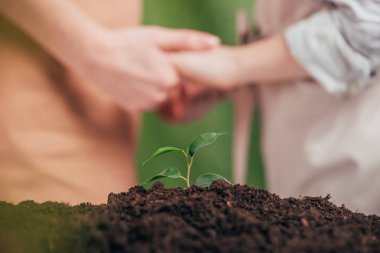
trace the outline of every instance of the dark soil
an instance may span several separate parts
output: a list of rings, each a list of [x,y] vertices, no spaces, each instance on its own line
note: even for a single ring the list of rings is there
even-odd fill
[[[135,252],[139,253],[150,252],[264,252],[380,252],[380,217],[354,213],[343,207],[338,207],[330,202],[329,198],[309,197],[282,199],[275,195],[263,190],[237,185],[232,186],[222,181],[216,181],[209,188],[192,187],[188,189],[166,189],[158,182],[148,191],[137,185],[126,193],[110,194],[107,205],[95,206],[84,204],[74,207],[51,207],[52,203],[39,205],[31,203],[27,204],[40,211],[33,211],[33,219],[44,217],[49,213],[51,221],[47,230],[49,236],[35,236],[34,242],[38,241],[41,248],[45,246],[44,250],[34,252]],[[20,210],[19,206],[4,205],[0,209],[0,244],[4,224],[2,218],[4,214],[1,210],[7,209],[8,217],[11,210]],[[46,209],[52,209],[54,216]]]

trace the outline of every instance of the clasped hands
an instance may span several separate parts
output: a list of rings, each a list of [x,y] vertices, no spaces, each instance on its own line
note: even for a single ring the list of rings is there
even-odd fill
[[[89,49],[78,68],[94,85],[118,104],[128,110],[136,111],[161,109],[162,112],[172,107],[171,111],[180,112],[182,107],[186,104],[183,95],[204,100],[211,104],[215,99],[221,95],[223,89],[229,88],[231,84],[235,82],[234,70],[237,66],[237,62],[233,59],[233,49],[221,46],[218,38],[207,33],[189,30],[179,30],[156,27],[146,27],[143,26],[114,31],[108,31],[100,36],[101,40],[95,44],[94,50]]]
[[[170,58],[176,69],[179,75],[180,81],[177,86],[171,89],[168,94],[168,98],[159,107],[159,114],[168,121],[181,122],[191,121],[200,117],[223,98],[233,93],[245,82],[239,74],[239,70],[241,58],[239,47],[231,47],[219,45],[205,50],[173,52],[170,53]]]

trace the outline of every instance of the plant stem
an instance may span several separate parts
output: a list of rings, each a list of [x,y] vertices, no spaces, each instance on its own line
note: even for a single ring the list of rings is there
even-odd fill
[[[180,178],[186,182],[187,185],[187,178],[186,178],[182,176]]]
[[[190,174],[193,161],[193,157],[191,157],[190,160],[187,161],[188,168],[187,171],[187,176],[186,181],[188,189],[190,186]]]

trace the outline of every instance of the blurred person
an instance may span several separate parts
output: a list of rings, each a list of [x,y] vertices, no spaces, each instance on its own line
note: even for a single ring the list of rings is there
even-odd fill
[[[0,5],[0,195],[0,200],[14,202],[30,199],[40,202],[50,200],[67,202],[73,204],[83,202],[104,203],[108,193],[124,191],[137,182],[134,161],[141,111],[154,110],[158,104],[165,100],[170,89],[178,84],[179,76],[169,57],[168,52],[182,50],[198,50],[207,49],[218,44],[218,39],[213,36],[200,32],[139,26],[142,6],[139,0],[118,0],[110,2],[95,0],[55,0],[51,1],[35,0],[1,0]]]
[[[179,53],[173,55],[173,59],[184,78],[222,91],[237,91],[243,89],[241,101],[249,99],[261,110],[261,121],[262,147],[268,189],[284,197],[304,195],[331,195],[334,202],[345,205],[352,209],[368,213],[380,213],[380,157],[378,153],[380,149],[380,112],[378,104],[380,97],[380,82],[376,76],[380,63],[380,0],[338,0],[334,1],[320,0],[258,0],[256,4],[256,17],[261,39],[244,46],[230,47],[222,47],[201,53]],[[184,113],[168,113],[168,109],[185,105],[174,96],[162,110],[162,114],[175,120],[186,118]],[[234,138],[247,139],[247,132],[238,133]],[[235,151],[235,159],[247,159],[240,154]],[[253,111],[248,107],[239,109],[241,113]],[[188,106],[197,98],[187,97]],[[244,183],[244,177],[234,178],[239,183]],[[245,160],[236,164],[246,164]],[[197,101],[199,109],[202,102]],[[234,170],[245,170],[241,167]],[[202,93],[200,87],[198,93]]]

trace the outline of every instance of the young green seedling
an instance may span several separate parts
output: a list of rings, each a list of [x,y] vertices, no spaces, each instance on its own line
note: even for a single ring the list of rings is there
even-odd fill
[[[175,168],[168,168],[156,175],[146,180],[143,184],[144,186],[151,182],[163,178],[183,179],[186,183],[187,187],[190,187],[190,180],[191,170],[193,163],[194,157],[198,150],[204,147],[208,146],[212,144],[221,136],[226,133],[203,133],[192,141],[189,145],[186,150],[175,147],[162,147],[157,150],[150,158],[146,160],[143,164],[144,165],[149,161],[154,158],[161,155],[172,152],[178,152],[184,155],[187,165],[187,174],[186,178],[182,176],[179,170]],[[198,177],[194,184],[198,186],[209,186],[214,181],[218,179],[223,179],[229,183],[229,181],[222,176],[212,173],[207,173]]]

